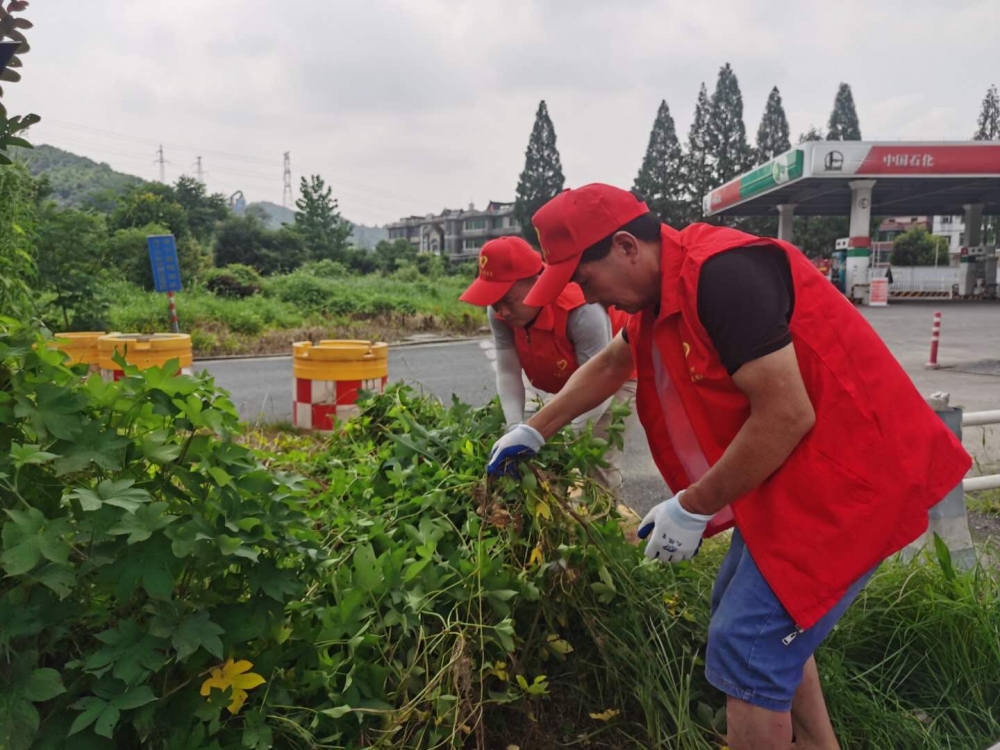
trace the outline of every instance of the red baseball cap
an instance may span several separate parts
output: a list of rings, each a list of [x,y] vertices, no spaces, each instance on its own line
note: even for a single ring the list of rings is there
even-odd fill
[[[543,270],[543,263],[540,254],[523,239],[516,236],[508,236],[488,241],[481,249],[479,255],[479,275],[460,297],[461,301],[483,307],[491,306],[503,298],[514,284],[521,279],[533,277]]]
[[[581,256],[586,249],[612,234],[634,219],[650,212],[648,206],[629,192],[606,184],[592,183],[576,189],[567,189],[540,208],[532,218],[539,240],[546,266],[540,278],[525,298],[525,305],[544,306],[556,298],[570,281],[579,264]]]

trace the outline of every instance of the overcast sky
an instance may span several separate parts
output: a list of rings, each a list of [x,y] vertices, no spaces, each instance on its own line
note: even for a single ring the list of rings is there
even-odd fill
[[[332,186],[347,219],[368,224],[494,200],[512,200],[538,101],[548,101],[568,186],[601,180],[629,188],[641,161],[658,104],[666,98],[684,142],[701,81],[713,89],[719,66],[730,61],[740,81],[751,144],[771,86],[780,88],[794,139],[811,125],[825,126],[839,81],[851,83],[865,139],[969,139],[984,95],[990,83],[1000,83],[1000,0],[859,0],[778,2],[773,0],[224,0],[36,0],[25,15],[35,23],[21,83],[4,88],[10,112],[39,112],[44,122],[32,130],[32,141],[57,145],[151,180],[158,177],[154,151],[163,142],[169,182],[194,170],[195,156],[202,155],[208,188],[228,194],[241,188],[250,200],[282,201],[282,152],[290,151],[296,196],[299,176],[319,172]]]

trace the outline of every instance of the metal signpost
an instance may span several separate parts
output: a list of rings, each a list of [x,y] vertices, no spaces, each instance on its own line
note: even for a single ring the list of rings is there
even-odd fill
[[[172,332],[178,333],[179,329],[174,296],[174,292],[182,290],[180,272],[175,239],[174,235],[154,235],[147,237],[147,241],[155,288],[156,292],[166,292],[168,296]]]

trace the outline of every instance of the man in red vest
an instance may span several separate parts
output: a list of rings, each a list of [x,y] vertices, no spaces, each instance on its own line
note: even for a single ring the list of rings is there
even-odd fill
[[[617,311],[607,311],[599,305],[587,304],[578,286],[569,283],[543,305],[529,307],[523,300],[544,268],[540,254],[520,237],[510,236],[488,241],[479,252],[479,276],[459,298],[463,301],[486,308],[495,344],[497,372],[496,385],[504,415],[509,427],[520,424],[524,418],[525,398],[522,370],[533,387],[547,394],[557,394],[577,368],[599,353],[623,327],[629,316]],[[609,397],[574,418],[573,423],[577,430],[593,420],[595,434],[605,436],[611,420],[609,408],[613,398]],[[610,466],[595,470],[594,477],[618,497],[622,483],[620,451],[613,448],[604,456]],[[635,396],[635,382],[633,378],[625,380],[612,396],[631,407]]]
[[[567,421],[607,398],[635,367],[638,371],[637,409],[658,468],[675,495],[652,509],[640,525],[646,556],[666,563],[687,560],[696,554],[702,538],[735,525],[730,549],[720,568],[713,593],[706,662],[706,678],[727,695],[729,746],[735,750],[788,747],[838,748],[823,699],[813,654],[880,562],[915,539],[928,527],[927,511],[960,481],[972,462],[957,440],[925,403],[893,356],[861,315],[792,244],[697,223],[680,232],[660,223],[632,193],[597,183],[561,193],[532,217],[548,265],[524,302],[541,306],[574,280],[589,301],[618,307],[633,314],[624,333],[576,372],[557,397],[525,424],[516,427],[495,444],[487,470],[498,473],[509,460],[529,455]]]

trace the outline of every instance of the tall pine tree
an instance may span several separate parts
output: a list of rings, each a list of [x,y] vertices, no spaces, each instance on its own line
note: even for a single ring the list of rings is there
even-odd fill
[[[312,260],[327,259],[337,261],[343,260],[352,230],[352,225],[340,215],[337,199],[332,198],[332,190],[319,175],[312,175],[309,180],[302,176],[300,186],[300,198],[295,201],[296,208],[294,230],[302,239]]]
[[[691,222],[701,220],[704,216],[702,200],[712,187],[713,181],[708,146],[707,125],[711,107],[704,81],[700,87],[692,124],[688,137],[688,149],[684,158],[685,176],[684,183],[689,208],[686,219]]]
[[[560,158],[556,145],[556,135],[544,100],[540,102],[526,152],[525,166],[519,178],[513,215],[522,227],[522,234],[527,241],[537,247],[538,238],[531,222],[532,215],[543,205],[563,190],[564,180]]]
[[[828,124],[826,140],[855,141],[862,139],[859,122],[850,86],[845,83],[840,83]]]
[[[707,136],[707,146],[712,166],[712,187],[717,187],[734,178],[753,166],[753,154],[747,142],[745,125],[743,119],[743,101],[737,78],[728,62],[719,71],[716,88],[712,96],[706,130]]]
[[[981,112],[978,119],[977,130],[973,138],[977,140],[1000,140],[1000,98],[996,85],[992,85],[988,90],[982,104]]]
[[[660,104],[650,136],[646,154],[633,186],[633,191],[643,197],[652,210],[662,221],[675,226],[684,222],[687,208],[683,203],[683,154],[676,134],[674,121],[665,100]]]
[[[756,156],[758,163],[762,164],[787,151],[791,148],[789,127],[783,105],[779,89],[775,86],[770,93],[760,125],[757,132],[756,149]]]
[[[982,104],[981,112],[978,119],[976,134],[972,137],[976,140],[1000,140],[1000,98],[996,85],[992,85],[988,90]],[[1000,228],[996,217],[984,218],[982,240],[988,244],[996,244]]]

